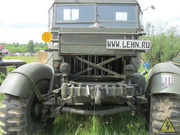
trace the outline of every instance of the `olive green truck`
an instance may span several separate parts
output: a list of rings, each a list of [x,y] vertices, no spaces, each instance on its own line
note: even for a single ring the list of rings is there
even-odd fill
[[[26,64],[12,71],[5,79],[0,88],[0,92],[4,94],[4,98],[0,110],[0,117],[2,133],[5,135],[25,134],[30,135],[37,131],[39,128],[48,129],[56,116],[66,112],[74,113],[82,115],[109,115],[126,111],[130,111],[133,113],[141,113],[145,115],[147,122],[147,129],[150,134],[180,134],[180,91],[179,87],[180,77],[180,69],[170,63],[161,63],[152,68],[149,73],[147,83],[144,76],[146,72],[138,73],[141,63],[141,53],[151,49],[151,42],[140,39],[144,35],[142,23],[142,11],[137,0],[55,0],[49,11],[49,31],[53,37],[48,44],[49,57],[47,64],[33,63]],[[108,109],[99,110],[85,110],[86,106],[109,106]]]

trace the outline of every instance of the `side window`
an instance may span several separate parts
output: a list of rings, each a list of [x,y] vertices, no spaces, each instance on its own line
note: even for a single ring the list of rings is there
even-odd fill
[[[52,7],[49,11],[49,15],[48,24],[49,27],[52,27],[53,21],[53,9]]]
[[[141,11],[139,16],[140,22],[140,26],[143,27],[143,15]]]

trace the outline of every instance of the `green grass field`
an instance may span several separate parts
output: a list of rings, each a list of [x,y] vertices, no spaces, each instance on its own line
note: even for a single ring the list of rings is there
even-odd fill
[[[53,125],[52,131],[51,131],[45,134],[48,135],[148,135],[148,134],[145,129],[145,124],[146,122],[144,117],[142,116],[138,116],[136,115],[132,116],[130,112],[123,112],[125,113],[120,113],[115,115],[103,116],[97,116],[99,117],[91,116],[84,116],[72,114],[63,114],[60,116],[56,117],[56,118]],[[6,56],[5,59],[20,59],[26,61],[27,63],[31,62],[35,62],[37,61],[37,57],[14,57]],[[43,133],[37,133],[33,135],[40,135]],[[140,72],[144,70],[141,66]],[[2,99],[3,95],[0,95],[1,100]]]
[[[33,62],[37,62],[38,61],[38,57],[34,56],[35,57],[25,56],[6,56],[2,58],[5,59],[19,59],[25,61],[27,63]]]

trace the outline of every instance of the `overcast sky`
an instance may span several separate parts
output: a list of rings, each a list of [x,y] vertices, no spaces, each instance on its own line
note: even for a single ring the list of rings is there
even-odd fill
[[[54,0],[0,0],[0,42],[13,43],[13,42],[26,43],[31,39],[38,42],[43,42],[41,38],[42,33],[48,30],[48,10],[52,4]],[[146,22],[150,22],[156,24],[161,24],[166,23],[170,26],[173,26],[180,25],[180,1],[178,0],[170,0],[172,1],[166,0],[139,0],[142,10],[152,5],[154,5],[156,9],[155,10],[149,9],[145,11],[143,16],[144,20],[144,25]]]

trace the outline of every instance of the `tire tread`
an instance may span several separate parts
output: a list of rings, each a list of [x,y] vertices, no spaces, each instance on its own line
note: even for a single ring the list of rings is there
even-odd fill
[[[155,95],[151,95],[150,108],[150,116],[149,131],[151,135],[153,135],[158,134],[159,130],[161,127],[163,123],[167,116],[168,117],[169,117],[172,123],[174,122],[174,124],[173,124],[175,128],[179,135],[180,133],[180,107],[180,97],[179,95],[169,94],[153,94]]]
[[[22,120],[25,119],[25,109],[23,105],[24,104],[18,103],[23,100],[18,97],[13,96],[9,95],[5,95],[1,102],[2,102],[2,106],[0,108],[0,118],[1,124],[0,124],[2,131],[3,134],[6,135],[24,135],[25,123],[26,122]],[[25,103],[25,99],[23,102]]]

